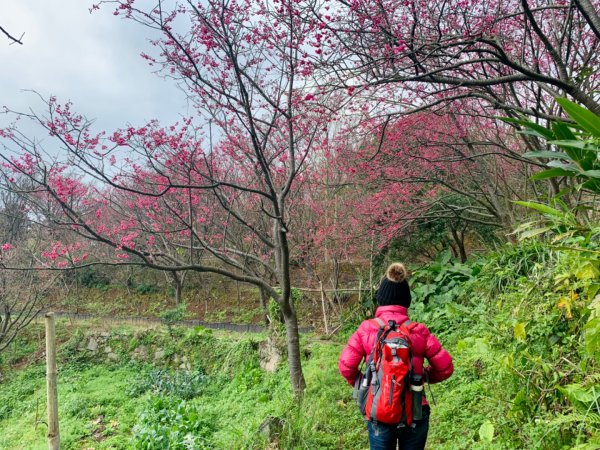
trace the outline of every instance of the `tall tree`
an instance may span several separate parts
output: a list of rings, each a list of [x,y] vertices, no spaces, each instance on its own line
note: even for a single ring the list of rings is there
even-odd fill
[[[4,170],[29,178],[35,187],[26,193],[31,208],[53,220],[55,224],[92,242],[112,249],[113,263],[142,265],[161,270],[210,272],[256,285],[279,303],[285,320],[289,363],[292,386],[298,395],[306,387],[301,367],[297,315],[291,298],[290,233],[294,233],[291,203],[301,189],[304,166],[312,148],[327,140],[326,125],[331,113],[320,106],[308,88],[313,65],[303,49],[315,26],[301,19],[297,2],[229,1],[186,2],[168,11],[162,1],[150,9],[137,8],[137,1],[102,2],[116,6],[116,13],[151,29],[158,37],[152,42],[157,53],[143,55],[151,65],[158,65],[166,76],[174,79],[188,94],[199,115],[172,127],[162,127],[154,121],[140,128],[132,127],[108,135],[92,132],[91,123],[51,98],[46,115],[31,114],[25,115],[52,134],[55,148],[48,152],[13,128],[1,132],[9,152],[2,155]],[[53,265],[58,263],[66,252],[64,242],[45,253]],[[181,248],[181,252],[164,252],[154,244],[159,240],[167,240],[170,246]]]
[[[18,193],[31,188],[25,180],[13,180],[14,192],[4,190],[0,190],[0,352],[8,347],[22,329],[26,327],[49,303],[46,295],[53,285],[54,277],[47,274],[39,274],[32,271],[18,271],[8,270],[7,267],[16,266],[23,268],[29,268],[36,264],[25,247],[39,248],[40,242],[45,236],[42,229],[34,226],[33,222],[28,216],[28,209],[24,198]]]

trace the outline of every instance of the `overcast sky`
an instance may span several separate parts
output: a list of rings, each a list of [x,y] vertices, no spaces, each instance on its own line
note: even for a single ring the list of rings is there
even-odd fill
[[[6,106],[13,110],[26,111],[30,108],[43,113],[43,104],[33,95],[22,90],[35,90],[46,98],[55,94],[61,104],[71,99],[75,111],[91,119],[96,119],[97,129],[113,130],[128,124],[141,125],[150,119],[156,118],[167,125],[190,113],[184,94],[170,81],[159,78],[139,55],[143,51],[149,51],[149,31],[141,26],[112,15],[112,8],[108,7],[90,14],[89,9],[94,0],[1,0],[0,25],[17,38],[24,32],[23,45],[9,45],[9,40],[0,33],[0,106]],[[0,127],[7,125],[6,116],[0,116]]]

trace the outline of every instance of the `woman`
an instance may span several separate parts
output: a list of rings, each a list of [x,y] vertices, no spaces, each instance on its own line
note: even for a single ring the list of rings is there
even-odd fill
[[[430,384],[440,382],[450,377],[453,372],[452,358],[426,326],[420,323],[414,323],[409,326],[412,355],[413,374],[420,375]],[[411,302],[411,292],[407,281],[408,271],[401,262],[390,265],[379,287],[377,294],[378,307],[374,316],[386,323],[392,319],[399,326],[409,321],[408,312]],[[414,427],[401,427],[376,422],[368,422],[370,449],[395,449],[398,444],[400,450],[411,450],[424,449],[428,434],[430,409],[423,395],[423,412],[421,420],[414,420]],[[348,382],[353,385],[358,375],[361,361],[368,358],[374,347],[380,325],[375,320],[365,320],[350,338],[339,359],[339,371]],[[424,368],[424,358],[430,364]]]

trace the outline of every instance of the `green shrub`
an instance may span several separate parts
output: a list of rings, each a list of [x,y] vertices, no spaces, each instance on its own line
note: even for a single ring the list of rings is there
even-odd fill
[[[75,270],[75,276],[77,280],[82,286],[90,288],[102,289],[109,286],[111,282],[110,278],[97,267],[88,267],[84,268]]]
[[[183,303],[176,306],[175,308],[166,310],[160,314],[160,316],[163,322],[167,326],[169,334],[172,335],[173,333],[173,326],[182,321],[186,317],[187,311],[187,306]]]
[[[205,375],[201,370],[191,371],[178,371],[158,369],[154,369],[146,373],[144,377],[133,384],[129,391],[129,395],[137,397],[147,392],[151,392],[155,394],[167,395],[187,400],[191,399],[199,395],[207,381]]]
[[[213,448],[210,437],[215,428],[216,419],[205,411],[200,411],[194,404],[180,399],[168,397],[153,397],[146,405],[137,422],[133,429],[133,441],[136,449],[169,450],[177,450],[208,449]]]
[[[150,282],[143,281],[135,287],[135,292],[139,294],[144,295],[152,294],[160,292],[160,288],[155,284]]]
[[[585,328],[590,316],[590,302],[600,290],[596,264],[567,249],[554,249],[551,244],[532,239],[513,245],[506,245],[480,262],[481,269],[474,278],[466,282],[454,300],[443,305],[430,301],[428,305],[414,305],[415,319],[430,324],[454,357],[456,369],[454,376],[435,390],[439,405],[434,408],[434,416],[439,416],[439,424],[433,423],[430,442],[442,449],[469,448],[544,449],[567,448],[592,439],[599,412],[593,390],[600,390],[597,362],[585,350]],[[483,441],[478,430],[489,422],[494,431],[491,441]]]

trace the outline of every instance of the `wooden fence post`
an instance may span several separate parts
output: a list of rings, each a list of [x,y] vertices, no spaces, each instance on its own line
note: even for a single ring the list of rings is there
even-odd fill
[[[46,356],[47,368],[46,372],[47,378],[47,399],[48,421],[48,446],[49,450],[60,450],[59,420],[58,415],[57,373],[56,354],[56,346],[55,323],[54,314],[50,312],[45,314],[46,336]]]
[[[361,306],[362,298],[362,280],[359,281],[358,296],[358,303],[359,307]]]
[[[325,329],[325,333],[329,335],[329,329],[328,325],[326,309],[325,298],[325,293],[324,291],[322,282],[320,280],[319,284],[320,284],[321,299],[323,316]]]

